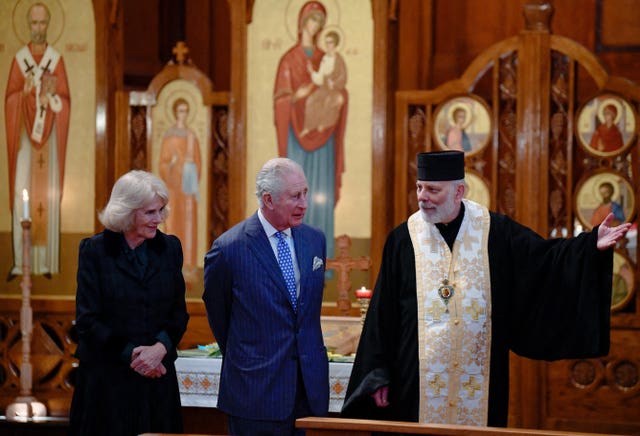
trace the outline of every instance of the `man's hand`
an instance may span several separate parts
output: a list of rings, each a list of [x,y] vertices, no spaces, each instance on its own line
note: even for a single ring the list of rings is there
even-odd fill
[[[609,213],[600,225],[598,231],[597,248],[600,250],[605,250],[615,246],[618,241],[624,236],[631,226],[631,223],[625,223],[615,227],[608,227],[614,219],[613,213]]]
[[[386,407],[389,405],[388,398],[388,386],[383,386],[374,392],[371,396],[374,400],[376,404],[377,407]]]

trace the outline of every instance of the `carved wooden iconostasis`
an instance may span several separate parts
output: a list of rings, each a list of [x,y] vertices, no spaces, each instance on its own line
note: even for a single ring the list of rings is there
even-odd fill
[[[611,210],[619,222],[634,222],[631,232],[615,247],[611,318],[611,351],[607,357],[584,360],[568,360],[549,363],[531,361],[512,355],[511,374],[510,426],[602,432],[627,432],[640,430],[640,340],[636,332],[640,325],[640,299],[637,295],[637,199],[640,176],[638,172],[638,110],[640,102],[640,86],[623,78],[609,76],[595,55],[570,39],[550,33],[551,4],[526,4],[524,11],[525,27],[520,34],[502,41],[486,49],[471,63],[460,77],[431,90],[396,92],[396,162],[395,221],[400,222],[417,209],[414,181],[416,177],[415,156],[420,150],[463,149],[471,197],[496,211],[513,217],[546,237],[567,237],[592,228]]]
[[[166,182],[170,196],[170,215],[162,227],[162,231],[179,236],[183,246],[183,274],[187,282],[187,298],[200,298],[202,293],[202,277],[204,256],[212,240],[228,228],[228,167],[229,149],[227,141],[228,92],[214,92],[211,82],[203,73],[190,63],[187,46],[180,42],[174,47],[175,58],[152,81],[146,91],[119,92],[117,98],[119,119],[117,123],[116,172],[121,175],[131,169],[142,169],[153,172]]]

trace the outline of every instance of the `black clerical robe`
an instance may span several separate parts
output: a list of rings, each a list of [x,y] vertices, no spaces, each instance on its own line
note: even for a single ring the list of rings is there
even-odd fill
[[[552,360],[568,358],[587,358],[606,355],[609,349],[610,310],[613,258],[613,249],[599,251],[596,246],[598,228],[573,238],[546,240],[528,228],[503,215],[492,213],[488,241],[491,294],[491,319],[492,323],[488,426],[506,426],[508,409],[509,351],[534,359]],[[382,264],[358,348],[342,412],[343,417],[405,421],[419,421],[419,397],[418,328],[414,250],[406,221],[390,233],[384,248]],[[389,386],[389,407],[377,408],[370,395],[384,384]],[[439,227],[450,246],[447,230]]]

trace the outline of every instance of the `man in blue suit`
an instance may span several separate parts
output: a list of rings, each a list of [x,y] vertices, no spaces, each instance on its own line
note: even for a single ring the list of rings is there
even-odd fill
[[[283,435],[304,434],[295,430],[295,419],[306,416],[322,416],[327,414],[329,396],[328,361],[322,335],[320,320],[326,256],[325,235],[319,230],[302,223],[307,206],[308,185],[302,168],[291,159],[277,158],[266,162],[256,177],[256,187],[259,209],[254,215],[230,229],[217,239],[205,257],[204,283],[205,287],[203,297],[211,328],[223,354],[223,359],[217,407],[228,414],[229,433],[239,435]]]

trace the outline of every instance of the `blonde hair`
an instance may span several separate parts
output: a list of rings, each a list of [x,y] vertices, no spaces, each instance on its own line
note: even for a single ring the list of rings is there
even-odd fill
[[[153,201],[157,197],[163,200],[165,206],[161,212],[163,221],[167,216],[169,211],[168,203],[169,195],[165,183],[157,176],[148,172],[140,170],[132,170],[119,178],[114,185],[111,194],[109,201],[105,208],[99,214],[99,221],[108,229],[115,232],[124,232],[130,230],[133,226],[133,218],[136,210],[144,207]]]

